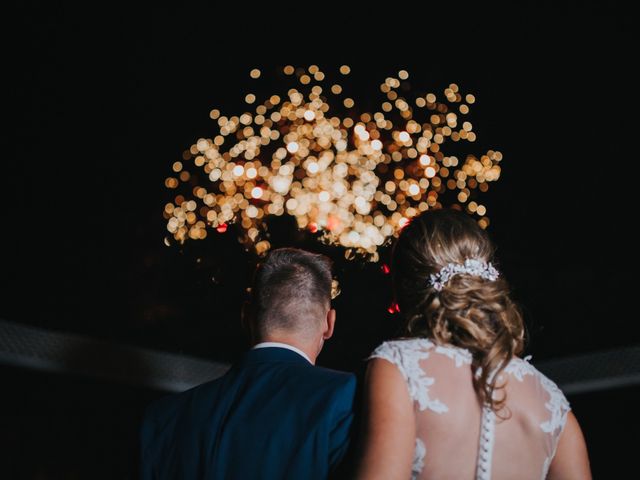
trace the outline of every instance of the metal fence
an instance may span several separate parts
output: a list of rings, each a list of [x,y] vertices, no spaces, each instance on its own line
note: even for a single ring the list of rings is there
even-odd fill
[[[229,365],[182,355],[113,343],[81,335],[57,332],[7,321],[0,319],[0,363],[44,371],[81,375],[127,384],[168,391],[182,391],[202,383],[219,377],[227,371]],[[640,345],[534,363],[536,367],[556,382],[565,393],[569,395],[640,384]]]

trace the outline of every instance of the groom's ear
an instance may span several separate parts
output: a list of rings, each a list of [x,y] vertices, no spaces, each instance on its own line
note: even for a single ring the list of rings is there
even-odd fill
[[[336,309],[330,309],[327,314],[326,321],[325,331],[323,333],[323,339],[326,340],[330,338],[333,334],[335,325],[336,317]]]

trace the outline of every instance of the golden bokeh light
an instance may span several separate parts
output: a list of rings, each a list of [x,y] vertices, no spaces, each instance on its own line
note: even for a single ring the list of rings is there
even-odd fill
[[[407,86],[408,71],[403,69],[380,85],[380,103],[372,111],[364,111],[352,96],[342,97],[344,89],[329,72],[313,64],[305,69],[287,65],[279,72],[284,75],[281,90],[270,95],[247,93],[244,98],[248,111],[228,116],[213,108],[209,113],[217,131],[208,138],[200,138],[171,165],[172,174],[164,182],[174,197],[162,207],[170,237],[179,243],[206,238],[208,227],[216,234],[226,234],[229,224],[236,223],[241,227],[242,241],[260,255],[270,249],[265,219],[270,216],[291,215],[300,229],[306,229],[324,242],[345,247],[347,258],[364,257],[374,261],[378,258],[378,248],[386,244],[420,212],[447,206],[461,209],[476,217],[482,229],[489,225],[486,205],[477,203],[478,197],[500,178],[502,154],[494,149],[478,155],[462,151],[462,142],[470,144],[477,139],[477,129],[467,117],[476,96],[462,93],[458,84],[448,84],[439,102],[434,93],[415,92]],[[335,73],[349,75],[352,68],[343,64]],[[265,78],[256,67],[249,72],[252,79]]]

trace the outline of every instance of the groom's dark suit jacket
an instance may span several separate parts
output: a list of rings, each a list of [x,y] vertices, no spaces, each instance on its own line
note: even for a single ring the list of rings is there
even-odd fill
[[[143,480],[160,479],[325,479],[347,451],[353,419],[353,405],[356,382],[355,375],[314,366],[296,352],[278,346],[251,350],[221,378],[184,392],[161,399],[148,408],[141,431],[141,467]]]

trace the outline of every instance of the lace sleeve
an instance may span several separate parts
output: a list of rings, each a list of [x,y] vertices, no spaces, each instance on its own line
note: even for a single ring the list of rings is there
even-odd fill
[[[555,434],[557,438],[562,431],[566,422],[568,413],[571,409],[570,405],[563,392],[559,389],[555,383],[542,374],[540,374],[540,382],[549,395],[549,400],[545,405],[551,414],[549,420],[541,424],[542,431]]]
[[[570,405],[565,396],[555,383],[548,378],[529,363],[530,356],[522,360],[514,359],[507,367],[504,372],[512,374],[518,380],[522,382],[525,375],[532,375],[538,378],[540,384],[549,397],[545,403],[545,407],[550,414],[548,419],[539,425],[544,432],[552,434],[557,438],[560,434],[565,425],[568,412],[571,410]]]
[[[571,409],[568,401],[563,393],[555,383],[549,379],[542,373],[538,372],[539,380],[541,385],[549,396],[545,404],[545,408],[549,411],[550,415],[548,419],[539,425],[541,429],[552,437],[552,449],[543,466],[543,478],[546,478],[551,463],[554,457],[560,438],[562,432],[566,423],[568,413]]]
[[[426,339],[412,339],[386,342],[374,350],[369,359],[378,358],[386,360],[396,366],[407,383],[410,396],[417,404],[421,411],[428,409],[438,413],[448,412],[448,408],[441,400],[429,398],[429,387],[434,384],[435,379],[427,376],[420,366],[420,361],[429,358],[429,351],[434,345]]]

